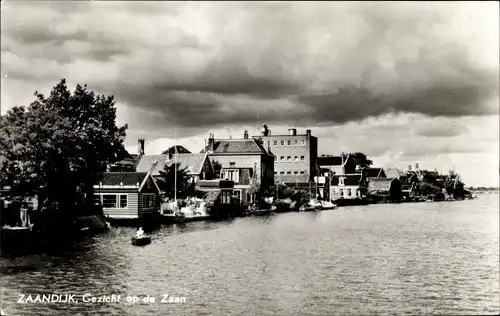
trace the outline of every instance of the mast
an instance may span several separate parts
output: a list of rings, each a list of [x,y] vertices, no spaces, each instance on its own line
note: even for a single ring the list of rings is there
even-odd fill
[[[176,141],[176,130],[174,127],[174,201],[176,201],[177,191],[177,164],[176,157],[177,159]]]

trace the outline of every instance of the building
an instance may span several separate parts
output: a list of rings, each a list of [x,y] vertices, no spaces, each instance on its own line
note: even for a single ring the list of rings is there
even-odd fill
[[[157,184],[151,174],[144,172],[110,172],[104,173],[99,183],[94,186],[96,203],[102,206],[104,215],[111,219],[137,219],[142,217],[154,215],[159,212],[160,204],[159,189]]]
[[[335,202],[339,200],[346,199],[361,199],[366,197],[367,193],[367,187],[368,187],[366,179],[364,178],[362,174],[343,174],[341,175],[332,175],[330,182],[330,199]]]
[[[368,195],[370,199],[374,202],[401,202],[402,196],[402,186],[400,180],[396,178],[372,178],[368,183]]]
[[[324,155],[317,158],[317,163],[318,167],[322,170],[326,169],[333,175],[356,174],[356,164],[354,160],[350,154],[345,154],[343,153],[339,156]]]
[[[152,176],[156,178],[160,177],[160,171],[163,171],[166,166],[170,166],[176,162],[178,165],[179,169],[185,169],[187,173],[190,177],[190,181],[196,183],[200,180],[209,180],[214,179],[214,169],[207,153],[194,154],[190,153],[185,153],[183,154],[176,154],[145,155],[140,158],[136,168],[137,172],[151,172]]]
[[[255,194],[258,189],[262,187],[268,187],[274,185],[274,154],[268,149],[266,149],[262,140],[258,138],[249,138],[246,130],[243,139],[215,139],[213,134],[210,134],[206,147],[202,151],[202,153],[208,153],[212,161],[216,161],[221,165],[220,178],[222,179],[234,181],[234,185],[233,196],[242,204],[252,204],[255,200]]]
[[[224,217],[234,215],[238,210],[234,208],[235,200],[233,197],[234,182],[229,180],[222,180],[219,179],[215,180],[201,180],[197,183],[196,188],[197,191],[206,193],[204,199],[206,202],[211,217]],[[239,200],[235,202],[239,204]]]
[[[375,168],[369,167],[371,168],[362,168],[362,172],[368,181],[379,178],[385,178],[387,177],[383,168]]]
[[[107,166],[107,172],[135,172],[137,164],[139,160],[144,154],[144,141],[146,140],[142,139],[138,139],[138,154],[131,154],[125,150],[124,146],[118,155],[120,160],[114,163]]]
[[[311,130],[307,129],[305,134],[298,134],[296,128],[290,128],[288,134],[282,135],[272,135],[267,125],[263,125],[262,131],[260,136],[265,146],[271,149],[275,156],[274,171],[275,181],[289,184],[308,183],[314,181],[314,177],[317,176],[317,156],[318,142],[317,137],[311,135]]]

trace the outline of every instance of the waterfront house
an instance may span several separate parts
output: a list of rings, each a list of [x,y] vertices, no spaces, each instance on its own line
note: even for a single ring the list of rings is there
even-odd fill
[[[170,166],[175,163],[177,163],[180,170],[185,169],[192,183],[196,183],[200,180],[210,180],[214,178],[214,169],[207,153],[201,154],[184,153],[175,155],[176,154],[170,154],[152,155],[146,155],[141,157],[137,166],[137,172],[151,172],[153,177],[158,178],[161,176],[160,171],[163,171],[166,166]]]
[[[376,202],[400,202],[402,197],[402,186],[400,180],[396,178],[372,178],[368,183],[368,197],[371,201]]]
[[[211,159],[220,163],[221,167],[220,176],[221,179],[234,181],[234,186],[233,195],[240,204],[252,204],[255,200],[255,193],[260,188],[272,186],[274,183],[274,155],[270,150],[265,148],[262,140],[258,138],[249,138],[246,130],[243,139],[215,139],[213,134],[210,134],[207,146],[200,152],[209,154]]]
[[[367,182],[362,174],[345,174],[341,175],[332,175],[330,182],[330,198],[334,203],[339,200],[346,199],[361,199],[366,197],[367,191]]]
[[[156,182],[150,173],[142,172],[108,172],[103,174],[102,178],[94,187],[96,202],[102,206],[104,215],[111,219],[135,219],[154,215],[159,212],[160,202],[159,195],[160,191]]]

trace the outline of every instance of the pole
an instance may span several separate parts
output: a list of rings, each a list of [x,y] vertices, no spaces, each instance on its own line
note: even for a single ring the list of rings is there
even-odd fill
[[[177,156],[176,143],[176,130],[174,127],[174,201],[176,201],[177,191],[177,165],[176,160]]]

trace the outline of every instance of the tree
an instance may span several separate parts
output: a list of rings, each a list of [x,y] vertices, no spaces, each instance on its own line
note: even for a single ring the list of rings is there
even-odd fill
[[[0,123],[0,150],[2,157],[0,161],[0,186],[10,186],[9,198],[21,200],[31,197],[38,197],[39,209],[56,201],[60,210],[70,213],[76,207],[90,207],[93,203],[93,186],[100,178],[107,164],[117,161],[125,136],[127,125],[119,127],[116,124],[116,110],[113,96],[96,95],[85,86],[78,85],[73,93],[69,91],[63,78],[52,90],[48,97],[35,91],[36,100],[27,107],[15,107],[2,117]]]
[[[171,198],[175,198],[175,189],[177,192],[177,198],[182,198],[194,190],[194,184],[191,180],[187,172],[187,168],[181,168],[179,163],[175,164],[174,163],[165,165],[164,170],[159,170],[160,176],[158,183],[160,188],[164,193],[164,197]],[[177,178],[174,176],[177,170]],[[177,182],[177,185],[174,183]]]
[[[164,154],[172,154],[172,155],[176,153],[179,154],[191,153],[189,150],[184,147],[179,145],[174,145],[176,146],[172,146],[166,150],[161,153]]]
[[[214,160],[213,159],[212,164],[214,171],[215,177],[216,179],[220,178],[220,173],[222,169],[222,166],[218,161]]]
[[[360,166],[360,168],[364,168],[365,167],[367,168],[373,165],[373,161],[367,158],[367,157],[364,153],[358,152],[354,153],[351,153],[350,155],[354,161],[356,165],[356,166]]]

